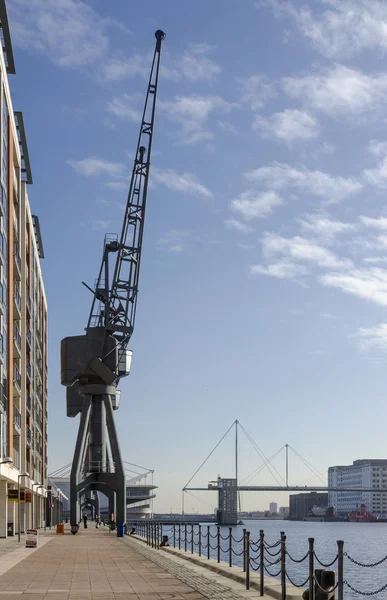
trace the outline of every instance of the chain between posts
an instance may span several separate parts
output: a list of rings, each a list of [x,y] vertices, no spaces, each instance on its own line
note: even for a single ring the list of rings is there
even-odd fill
[[[206,557],[208,561],[211,557],[211,549],[213,550],[218,563],[223,559],[228,561],[229,568],[233,566],[233,555],[243,558],[243,570],[245,574],[246,589],[249,590],[251,585],[251,576],[255,577],[255,573],[259,574],[259,587],[260,597],[264,596],[265,590],[265,572],[271,576],[280,578],[281,594],[281,600],[286,600],[287,592],[287,581],[298,588],[307,585],[309,600],[315,600],[317,591],[321,589],[330,594],[337,590],[337,600],[344,600],[344,592],[345,586],[354,593],[363,596],[374,596],[387,589],[387,583],[375,591],[365,591],[358,589],[344,578],[344,559],[359,567],[370,568],[379,566],[387,561],[387,556],[372,563],[363,563],[344,551],[344,540],[337,541],[337,554],[331,562],[324,562],[319,559],[314,548],[315,538],[308,538],[308,552],[300,559],[293,557],[287,549],[285,532],[281,532],[280,539],[272,544],[266,543],[264,530],[259,531],[258,541],[250,540],[250,532],[243,528],[243,538],[234,538],[232,527],[228,527],[228,536],[222,536],[220,526],[217,526],[214,534],[211,533],[211,526],[207,524],[207,532],[203,534],[201,524],[198,524],[198,531],[195,535],[195,524],[175,523],[168,529],[163,523],[157,521],[126,523],[126,535],[134,534],[143,538],[147,545],[157,550],[169,543],[180,550],[184,542],[184,552],[188,552],[189,534],[191,555],[196,551],[202,557],[203,550],[207,549]],[[324,590],[322,581],[316,578],[322,569],[315,570],[316,563],[325,568],[329,568],[337,562],[337,583]],[[287,561],[299,564],[307,560],[308,576],[302,584],[296,584],[287,569]],[[271,573],[268,568],[278,564],[280,570],[275,573]],[[238,545],[244,546],[240,552],[233,547],[233,542]],[[227,547],[223,548],[221,544],[223,540],[228,541]],[[211,539],[216,539],[216,545],[211,545]],[[335,575],[332,571],[322,571],[329,574]]]

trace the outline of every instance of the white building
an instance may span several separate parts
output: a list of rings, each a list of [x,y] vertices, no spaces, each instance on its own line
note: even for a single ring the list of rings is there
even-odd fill
[[[271,502],[269,506],[269,509],[270,513],[278,513],[278,504],[274,502]]]
[[[387,489],[387,459],[364,459],[354,461],[353,465],[328,467],[328,487],[354,488],[380,488]],[[336,513],[343,514],[359,509],[361,504],[365,504],[368,511],[375,515],[383,516],[387,515],[387,493],[359,491],[360,492],[328,492],[328,504],[335,508]]]

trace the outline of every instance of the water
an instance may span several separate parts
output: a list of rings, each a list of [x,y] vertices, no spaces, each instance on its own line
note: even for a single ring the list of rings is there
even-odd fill
[[[308,550],[308,537],[315,537],[315,552],[322,562],[329,563],[334,559],[337,553],[337,540],[344,540],[344,551],[361,563],[374,563],[387,555],[387,523],[338,523],[256,520],[252,521],[244,521],[244,525],[233,527],[233,536],[237,541],[242,538],[244,527],[250,532],[250,539],[254,542],[259,541],[259,532],[262,528],[265,533],[265,541],[272,545],[280,538],[280,532],[284,531],[287,537],[287,550],[294,559],[301,559]],[[344,577],[354,588],[366,592],[372,592],[387,584],[387,561],[376,567],[368,568],[359,567],[344,557]],[[287,571],[294,582],[300,584],[308,578],[308,559],[300,564],[292,563],[287,556]],[[210,526],[212,548],[210,552],[211,558],[216,558],[217,530],[216,526]],[[228,540],[221,540],[221,561],[229,563]],[[207,525],[202,524],[202,555],[207,556],[206,542]],[[361,598],[345,586],[344,599]],[[191,552],[191,526],[187,526],[187,551]],[[194,529],[195,554],[198,552],[198,525]],[[233,565],[242,566],[242,556],[233,555]],[[387,589],[375,596],[379,600],[387,600]],[[233,549],[237,552],[242,552],[242,543],[233,543]],[[229,527],[221,527],[222,538],[228,536]],[[279,565],[267,567],[273,574],[279,571]],[[169,534],[170,541],[173,545],[173,534],[167,526],[164,532]],[[182,526],[181,533],[182,537],[181,548],[184,549],[184,527]],[[266,556],[269,560],[275,561],[277,557]],[[329,569],[337,570],[337,563]],[[251,556],[257,557],[258,549]],[[279,547],[269,550],[275,553]],[[176,532],[176,545],[178,545],[178,536]]]

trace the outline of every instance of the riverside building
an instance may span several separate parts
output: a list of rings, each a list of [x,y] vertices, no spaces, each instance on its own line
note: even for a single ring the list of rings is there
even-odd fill
[[[3,52],[0,52],[0,284],[0,537],[5,537],[32,527],[42,527],[46,514],[47,468],[47,308],[40,263],[40,259],[44,257],[38,217],[31,215],[27,188],[33,184],[22,112],[14,112],[7,76],[16,74],[5,1],[0,0],[0,24]],[[20,523],[18,517],[18,482],[21,490]]]
[[[361,489],[362,488],[382,488],[387,489],[387,459],[363,459],[354,461],[352,465],[342,466],[333,466],[328,468],[328,487],[355,488]],[[352,492],[347,492],[329,492],[328,499],[329,506],[333,507],[338,515],[347,515],[349,512],[359,510],[361,504],[365,504],[366,510],[376,516],[386,517],[387,513],[387,494],[376,491],[368,492],[364,491]]]

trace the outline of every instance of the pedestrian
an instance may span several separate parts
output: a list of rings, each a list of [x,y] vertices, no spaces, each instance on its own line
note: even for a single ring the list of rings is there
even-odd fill
[[[84,526],[84,528],[87,528],[87,516],[85,513],[83,516]]]

